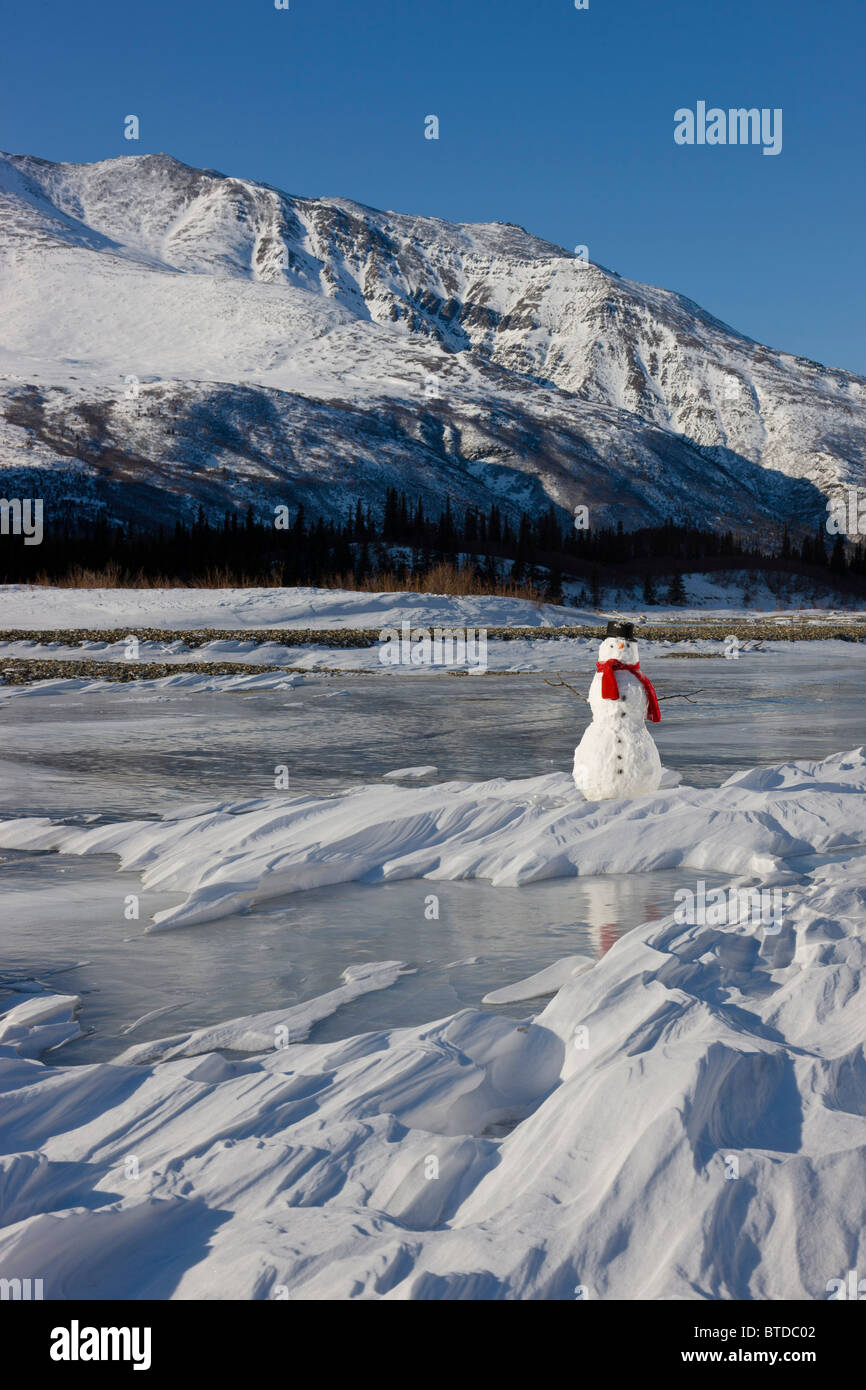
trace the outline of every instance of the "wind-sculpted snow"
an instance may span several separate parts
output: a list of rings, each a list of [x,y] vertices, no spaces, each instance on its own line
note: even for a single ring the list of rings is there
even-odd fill
[[[72,854],[118,854],[123,869],[140,871],[145,887],[186,894],[185,902],[158,914],[150,930],[164,930],[228,916],[262,901],[326,885],[411,878],[488,880],[495,885],[516,886],[547,878],[676,868],[709,869],[768,879],[791,857],[831,851],[866,830],[863,782],[866,754],[862,751],[821,762],[736,774],[718,788],[673,787],[645,796],[604,803],[586,801],[562,772],[518,781],[501,778],[481,783],[449,782],[425,787],[393,785],[364,786],[333,797],[275,797],[226,805],[157,822],[119,822],[83,829],[30,818],[0,822],[0,848],[50,849]]]
[[[341,198],[304,198],[154,154],[72,166],[11,154],[0,158],[0,309],[2,313],[0,466],[39,480],[43,498],[67,498],[126,517],[179,514],[200,502],[216,516],[228,505],[300,502],[341,519],[357,495],[379,505],[386,486],[402,487],[434,508],[447,491],[456,507],[496,503],[511,511],[592,505],[595,518],[637,525],[674,515],[723,528],[794,517],[815,525],[827,492],[866,477],[866,381],[754,343],[680,295],[630,281],[510,224],[456,224],[373,209]]]
[[[565,777],[412,790],[384,788],[283,810],[249,806],[158,827],[113,827],[66,840],[69,848],[122,847],[127,861],[168,878],[216,871],[216,855],[236,855],[225,874],[291,878],[282,857],[303,855],[323,873],[491,872],[514,884],[541,873],[677,863],[758,874],[785,887],[785,914],[775,928],[678,923],[672,915],[626,934],[591,970],[560,961],[547,982],[559,992],[541,1013],[522,1022],[472,1008],[422,1027],[368,1033],[336,1042],[265,1045],[275,1019],[238,1021],[209,1033],[213,1046],[262,1045],[261,1053],[238,1058],[197,1051],[203,1039],[145,1045],[121,1062],[62,1068],[34,1060],[41,1026],[69,1015],[69,1000],[49,999],[7,1025],[0,1046],[0,1142],[2,1146],[0,1272],[44,1272],[47,1297],[510,1299],[638,1298],[824,1299],[831,1281],[866,1262],[866,1007],[864,1001],[866,878],[866,749],[824,760],[748,771],[705,793],[684,789],[604,811],[566,797]],[[367,968],[366,986],[399,988],[398,964]],[[61,831],[30,823],[29,846],[60,841]]]
[[[202,1054],[222,1050],[241,1052],[261,1052],[273,1047],[304,1041],[316,1024],[362,994],[387,987],[395,983],[405,969],[401,962],[379,962],[350,967],[343,973],[344,984],[325,994],[297,1005],[179,1034],[153,1042],[134,1044],[117,1061],[140,1063]]]

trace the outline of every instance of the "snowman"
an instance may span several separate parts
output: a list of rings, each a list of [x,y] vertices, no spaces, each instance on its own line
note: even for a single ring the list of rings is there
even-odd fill
[[[651,683],[641,672],[633,624],[609,622],[599,650],[596,672],[590,687],[589,702],[593,718],[575,751],[573,775],[576,786],[589,801],[616,799],[649,793],[658,789],[662,779],[662,767],[656,746],[644,721],[659,722],[661,717],[656,693]]]

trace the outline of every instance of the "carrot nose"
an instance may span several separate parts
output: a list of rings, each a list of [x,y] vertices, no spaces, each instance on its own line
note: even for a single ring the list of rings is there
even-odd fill
[[[621,650],[623,649],[625,644],[622,642],[620,642],[619,645],[619,649]]]

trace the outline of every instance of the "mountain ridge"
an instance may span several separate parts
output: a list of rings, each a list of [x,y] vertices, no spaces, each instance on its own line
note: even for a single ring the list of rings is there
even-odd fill
[[[459,506],[498,503],[508,509],[589,505],[594,524],[620,519],[629,527],[674,516],[723,529],[815,527],[833,490],[866,482],[866,379],[758,344],[678,293],[628,280],[510,223],[461,223],[380,210],[346,199],[289,195],[274,186],[190,166],[163,152],[73,165],[29,155],[0,155],[0,311],[6,326],[0,346],[0,467],[50,483],[52,493],[127,519],[143,508],[146,521],[194,509],[302,502],[342,516],[357,496],[378,502],[388,485]]]

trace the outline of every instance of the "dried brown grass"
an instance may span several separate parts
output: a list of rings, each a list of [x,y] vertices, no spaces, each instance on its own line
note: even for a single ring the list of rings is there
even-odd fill
[[[359,578],[352,572],[322,576],[314,587],[352,590],[368,593],[413,592],[459,596],[500,596],[540,603],[544,601],[544,591],[531,583],[516,584],[502,578],[493,583],[484,580],[471,569],[462,569],[448,560],[435,563],[424,575],[411,575],[391,570]],[[99,570],[75,564],[60,578],[41,573],[30,582],[38,586],[78,589],[161,589],[178,588],[199,589],[284,587],[283,573],[278,570],[269,575],[248,575],[225,568],[214,568],[195,578],[181,582],[175,577],[131,572],[111,562]]]

